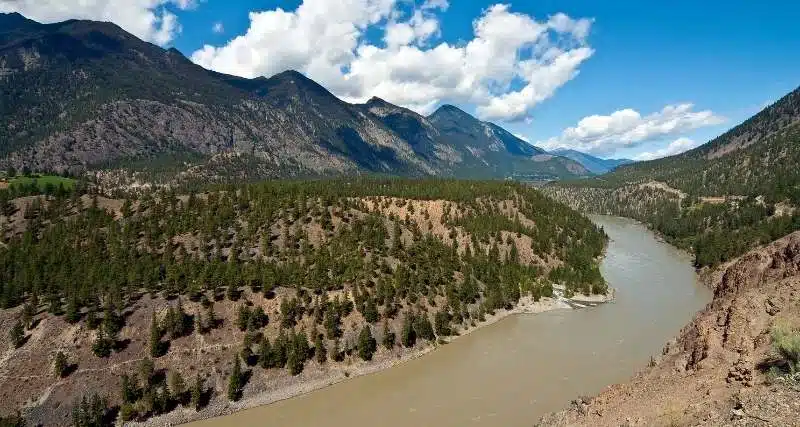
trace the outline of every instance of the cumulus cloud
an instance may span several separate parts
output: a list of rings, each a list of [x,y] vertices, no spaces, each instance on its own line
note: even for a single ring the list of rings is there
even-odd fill
[[[297,69],[323,84],[339,96],[351,102],[362,102],[374,95],[426,114],[441,102],[473,104],[480,118],[507,121],[526,119],[534,106],[553,95],[557,89],[576,76],[580,65],[594,53],[586,41],[592,21],[559,14],[540,20],[528,15],[513,12],[508,5],[498,4],[488,8],[474,21],[471,39],[455,44],[438,41],[442,31],[438,15],[450,5],[446,0],[418,0],[409,8],[409,0],[305,0],[294,10],[277,9],[250,13],[250,26],[246,32],[221,46],[207,45],[192,54],[192,60],[207,68],[244,77],[269,76],[287,69]],[[369,40],[366,36],[367,32],[383,34],[380,41]]]
[[[221,34],[224,33],[224,26],[222,22],[215,22],[212,27],[212,31],[217,34]]]
[[[682,137],[673,141],[664,148],[653,151],[643,152],[635,156],[634,160],[642,161],[655,159],[679,154],[691,149],[695,148],[700,144],[689,138]]]
[[[694,105],[689,103],[674,105],[667,105],[660,111],[644,116],[632,109],[619,110],[609,115],[593,115],[581,119],[576,126],[565,129],[560,136],[537,142],[537,145],[545,149],[569,148],[601,156],[612,154],[619,149],[638,147],[647,142],[671,136],[679,135],[703,127],[717,125],[722,123],[726,120],[709,110],[693,111]]]
[[[113,22],[129,32],[144,40],[163,45],[169,44],[181,30],[177,17],[174,13],[170,12],[170,8],[185,10],[193,8],[197,5],[196,0],[0,0],[0,13],[18,12],[31,19],[45,23],[59,22],[69,19],[83,19]]]

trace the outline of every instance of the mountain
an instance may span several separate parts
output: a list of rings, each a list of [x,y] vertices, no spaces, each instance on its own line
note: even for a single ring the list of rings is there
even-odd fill
[[[442,142],[457,152],[463,158],[459,175],[468,176],[513,176],[518,178],[538,180],[556,177],[558,178],[590,175],[589,171],[573,160],[548,154],[542,150],[529,144],[493,123],[483,122],[452,105],[443,105],[426,119],[439,131]]]
[[[800,86],[770,106],[711,141],[694,149],[675,156],[624,166],[603,177],[608,182],[618,184],[651,180],[661,181],[686,193],[701,196],[747,195],[764,195],[777,200],[789,198],[800,202],[800,191],[794,186],[800,183],[800,170],[796,167],[800,158]]]
[[[706,144],[676,156],[622,166],[600,177],[559,183],[544,190],[555,198],[585,212],[612,214],[632,217],[645,223],[660,233],[672,244],[694,251],[698,267],[713,266],[734,258],[761,244],[765,244],[800,229],[800,148],[800,86],[772,105]]]
[[[551,153],[560,156],[566,157],[578,162],[588,170],[594,174],[604,174],[622,165],[634,163],[634,161],[629,159],[603,159],[579,151],[568,149],[559,149],[551,151]]]
[[[52,24],[39,24],[18,14],[0,14],[0,166],[81,173],[87,170],[148,171],[147,179],[153,179],[158,169],[167,180],[215,180],[373,173],[409,176],[459,176],[499,178],[534,175],[548,179],[588,173],[566,158],[548,157],[494,125],[482,123],[468,115],[467,127],[479,123],[485,136],[461,142],[456,135],[470,135],[475,129],[451,129],[443,133],[432,119],[376,99],[364,105],[348,104],[299,72],[288,71],[269,78],[244,79],[203,69],[174,49],[166,50],[142,41],[111,23],[75,20]]]

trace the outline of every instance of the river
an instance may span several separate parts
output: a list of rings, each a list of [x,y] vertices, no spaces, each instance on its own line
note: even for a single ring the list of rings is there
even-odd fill
[[[659,354],[664,345],[711,299],[711,293],[697,281],[690,256],[660,241],[644,227],[630,220],[615,217],[593,216],[592,220],[603,226],[611,240],[600,270],[608,283],[617,290],[615,302],[585,309],[552,311],[540,314],[514,316],[476,331],[423,357],[378,373],[356,378],[303,396],[193,424],[198,427],[261,426],[302,427],[345,427],[376,425],[387,427],[424,426],[448,427],[453,426],[530,426],[543,414],[561,409],[578,396],[596,394],[607,385],[624,381],[646,365],[651,355]]]

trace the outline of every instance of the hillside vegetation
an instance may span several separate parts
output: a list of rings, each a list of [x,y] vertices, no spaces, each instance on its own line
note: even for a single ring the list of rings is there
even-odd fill
[[[620,167],[611,173],[590,179],[559,182],[544,190],[551,196],[583,211],[627,216],[644,222],[662,234],[672,243],[695,252],[697,266],[715,265],[742,254],[752,247],[770,242],[800,228],[800,218],[796,209],[800,204],[800,113],[800,87],[760,113],[703,146],[677,156]]]
[[[98,394],[97,412],[90,401],[75,417],[111,416],[106,407],[116,407],[124,419],[145,419],[183,405],[203,406],[189,392],[194,383],[206,402],[234,400],[276,388],[310,368],[308,376],[332,366],[348,366],[356,360],[390,359],[472,327],[499,310],[512,309],[522,297],[535,300],[552,295],[552,283],[565,284],[569,293],[607,293],[596,263],[607,241],[604,233],[585,218],[529,188],[512,183],[458,181],[338,180],[272,182],[186,194],[151,192],[119,200],[73,193],[3,200],[2,224],[4,245],[0,250],[0,299],[4,339],[10,353],[0,364],[1,411],[9,415],[22,408],[31,421],[65,422],[76,396]],[[52,371],[54,365],[58,375],[25,375],[30,372]]]

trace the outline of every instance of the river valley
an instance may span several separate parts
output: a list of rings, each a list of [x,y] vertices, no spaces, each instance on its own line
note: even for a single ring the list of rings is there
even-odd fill
[[[609,285],[617,290],[615,302],[579,310],[559,310],[533,315],[516,315],[476,331],[425,356],[384,371],[350,380],[309,394],[237,413],[191,424],[198,427],[252,426],[344,426],[378,424],[385,426],[530,426],[541,414],[561,409],[577,396],[596,394],[608,385],[626,380],[646,365],[651,355],[659,354],[663,345],[711,299],[711,293],[697,281],[690,256],[660,241],[643,226],[627,219],[596,216],[592,220],[604,227],[611,240],[601,270]]]

